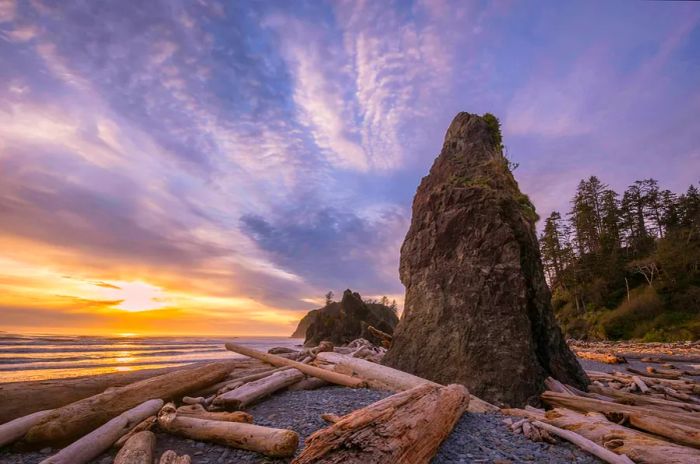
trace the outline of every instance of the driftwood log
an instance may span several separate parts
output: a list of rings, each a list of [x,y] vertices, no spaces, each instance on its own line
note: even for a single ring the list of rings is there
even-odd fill
[[[700,405],[686,402],[671,400],[667,400],[646,395],[639,395],[596,385],[590,385],[589,391],[612,397],[622,403],[632,405],[645,405],[669,408],[673,408],[679,412],[683,410],[700,412]]]
[[[0,425],[0,447],[4,446],[22,438],[30,428],[39,423],[52,412],[49,410],[47,411],[41,411],[30,414],[26,416],[15,419],[7,423]]]
[[[534,420],[540,420],[557,427],[574,431],[598,444],[619,454],[624,454],[637,463],[644,464],[685,464],[693,462],[700,462],[700,450],[672,443],[658,437],[610,422],[604,415],[596,412],[590,412],[585,414],[562,408],[556,408],[543,415],[533,415],[530,411],[510,409],[502,410],[505,414],[528,417]]]
[[[177,370],[181,370],[182,366],[164,368],[137,370],[136,371],[84,376],[65,379],[13,382],[4,383],[0,384],[0,425],[16,418],[23,417],[38,411],[55,409],[85,398],[101,393],[109,388],[122,386]],[[240,360],[243,365],[244,360]]]
[[[166,450],[162,455],[159,461],[159,464],[191,464],[191,459],[189,455],[182,455],[178,456],[176,452],[172,450]]]
[[[211,442],[242,449],[253,451],[273,457],[288,457],[294,454],[298,445],[299,438],[296,432],[291,430],[271,428],[245,423],[211,420],[179,415],[173,404],[168,404],[162,408],[158,416],[158,422],[160,427],[168,432],[191,439]]]
[[[452,430],[456,422],[467,408],[469,401],[469,394],[466,388],[460,385],[443,386],[424,384],[379,401],[342,417],[327,428],[317,431],[306,440],[306,446],[292,464],[363,464],[367,463],[426,464],[433,458],[439,446]]]
[[[313,377],[308,377],[288,387],[288,391],[311,390],[331,385],[326,381],[325,380]]]
[[[184,416],[193,417],[201,419],[235,422],[252,423],[254,417],[247,413],[241,411],[231,412],[213,412],[207,411],[202,405],[190,405],[188,406],[184,406],[177,408],[177,414],[180,416]]]
[[[544,392],[542,398],[545,402],[557,406],[561,406],[585,412],[592,411],[608,414],[615,413],[623,415],[633,426],[646,431],[669,439],[676,442],[700,447],[700,417],[693,413],[678,413],[638,406],[631,406],[588,398],[566,396],[552,392]]]
[[[155,435],[149,431],[140,431],[129,438],[117,454],[114,460],[113,464],[152,464],[154,456],[156,441]]]
[[[163,406],[163,401],[159,399],[153,399],[145,402],[121,414],[63,449],[56,454],[44,460],[41,464],[82,464],[90,461],[112,446],[116,441],[133,427],[148,417],[156,413]]]
[[[571,431],[562,429],[540,421],[534,421],[532,424],[545,430],[551,434],[558,436],[574,444],[580,448],[611,464],[635,464],[625,454],[620,455],[601,446],[579,434]]]
[[[235,365],[236,361],[201,364],[195,367],[178,370],[108,391],[54,410],[39,423],[31,428],[27,433],[24,441],[31,446],[62,446],[95,429],[121,413],[140,404],[146,399],[156,398],[166,400],[181,397],[187,393],[217,382],[226,377]]]
[[[222,394],[215,398],[213,402],[214,405],[235,409],[242,409],[251,404],[275,392],[291,385],[304,379],[304,374],[296,369],[288,369],[270,375],[261,379],[246,383],[235,389]]]
[[[278,367],[290,366],[295,368],[307,375],[323,379],[331,383],[354,388],[361,388],[366,386],[365,380],[345,375],[332,372],[313,366],[256,350],[233,343],[226,343],[225,345],[228,350],[263,361]]]
[[[129,439],[134,435],[143,431],[148,431],[154,426],[157,421],[157,418],[154,414],[141,422],[133,428],[130,431],[115,442],[114,447],[121,448],[126,442]]]
[[[427,385],[439,386],[439,384],[405,372],[365,360],[344,355],[337,353],[330,352],[326,353],[320,353],[316,356],[319,360],[344,367],[364,378],[369,380],[373,380],[385,385],[394,391],[402,391],[410,389],[420,385]],[[498,410],[497,407],[472,395],[471,394],[468,411],[474,413],[492,412]]]

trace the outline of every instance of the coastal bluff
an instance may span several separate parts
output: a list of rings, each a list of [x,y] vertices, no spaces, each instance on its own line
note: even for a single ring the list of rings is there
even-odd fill
[[[520,191],[504,154],[498,120],[493,116],[458,113],[447,131],[443,146],[428,175],[422,179],[413,202],[411,224],[401,250],[400,277],[406,288],[405,311],[394,333],[393,344],[384,359],[384,364],[443,384],[460,383],[468,387],[471,393],[490,402],[517,406],[535,402],[545,389],[544,381],[549,376],[584,390],[588,382],[585,374],[567,345],[554,317],[550,301],[550,293],[544,277],[535,229],[536,213],[527,196]]]

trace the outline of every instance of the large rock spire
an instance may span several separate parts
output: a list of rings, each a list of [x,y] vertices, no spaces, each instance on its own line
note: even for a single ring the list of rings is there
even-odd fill
[[[500,129],[496,117],[458,113],[447,131],[442,150],[427,176],[423,178],[414,199],[412,222],[401,250],[400,277],[406,288],[405,312],[394,334],[394,342],[384,361],[387,365],[445,384],[458,382],[467,386],[472,393],[486,400],[515,406],[534,401],[544,388],[544,379],[549,376],[578,387],[585,387],[587,379],[555,321],[550,301],[550,293],[544,278],[535,230],[536,213],[527,196],[521,193],[502,152]]]

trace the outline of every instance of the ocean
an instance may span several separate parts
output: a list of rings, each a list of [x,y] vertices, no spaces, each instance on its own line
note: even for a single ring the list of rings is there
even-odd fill
[[[174,366],[207,360],[223,360],[241,356],[226,350],[223,345],[227,340],[265,351],[274,346],[299,347],[304,340],[285,337],[236,337],[218,338],[196,337],[105,337],[84,336],[22,335],[0,333],[0,383],[18,381],[55,379],[97,374]]]

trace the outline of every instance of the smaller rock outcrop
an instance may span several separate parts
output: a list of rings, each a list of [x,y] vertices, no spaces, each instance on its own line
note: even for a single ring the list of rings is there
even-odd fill
[[[359,338],[364,338],[378,345],[382,342],[369,332],[368,327],[372,326],[391,335],[398,322],[398,317],[392,309],[385,305],[374,303],[365,303],[359,294],[348,289],[344,292],[341,302],[332,302],[325,307],[310,311],[299,323],[297,328],[292,336],[305,336],[305,346],[315,346],[326,339],[336,345],[342,345]]]
[[[294,332],[291,336],[291,338],[306,338],[306,332],[309,327],[313,321],[320,309],[315,309],[308,312],[299,322]]]

